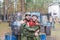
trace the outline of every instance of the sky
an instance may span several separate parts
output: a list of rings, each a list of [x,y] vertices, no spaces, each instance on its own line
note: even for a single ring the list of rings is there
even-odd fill
[[[3,1],[4,0],[0,0],[2,3]]]

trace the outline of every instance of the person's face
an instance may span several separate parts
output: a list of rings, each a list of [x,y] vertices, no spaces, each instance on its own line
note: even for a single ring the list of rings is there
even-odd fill
[[[33,21],[37,21],[35,20],[39,19],[35,16],[32,17]]]
[[[30,20],[30,17],[32,16],[28,15],[26,17],[27,20]]]

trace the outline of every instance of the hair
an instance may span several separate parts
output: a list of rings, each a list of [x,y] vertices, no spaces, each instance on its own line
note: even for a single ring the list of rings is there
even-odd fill
[[[32,15],[32,18],[34,16],[38,18],[38,16],[36,15]]]
[[[31,15],[30,14],[26,14],[25,17],[29,15],[30,17]]]

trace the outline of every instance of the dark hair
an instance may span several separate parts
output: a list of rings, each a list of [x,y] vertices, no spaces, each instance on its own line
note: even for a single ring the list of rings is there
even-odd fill
[[[32,15],[32,18],[34,16],[38,18],[38,16],[36,15]]]
[[[26,14],[25,17],[28,16],[32,16],[30,14]]]

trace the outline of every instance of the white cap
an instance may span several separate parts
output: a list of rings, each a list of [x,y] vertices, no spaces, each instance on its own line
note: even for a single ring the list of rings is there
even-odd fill
[[[30,14],[30,12],[26,12],[25,14]]]

